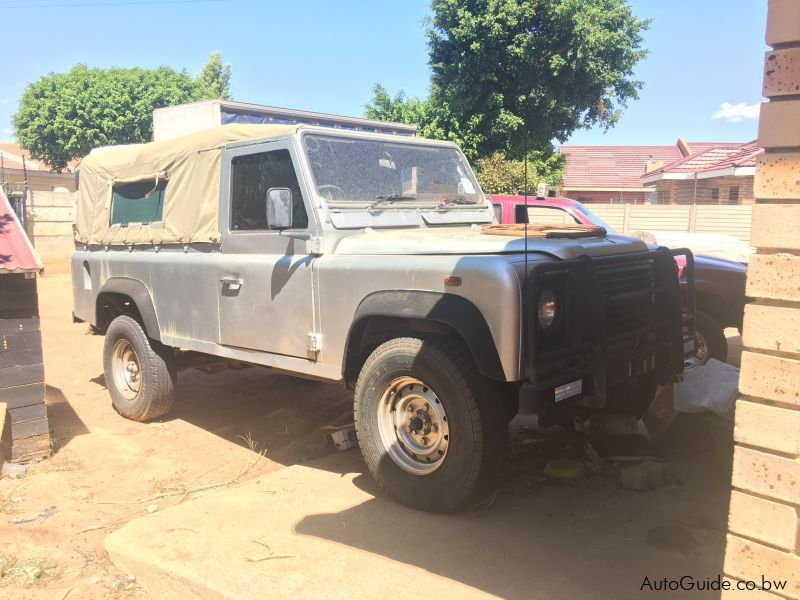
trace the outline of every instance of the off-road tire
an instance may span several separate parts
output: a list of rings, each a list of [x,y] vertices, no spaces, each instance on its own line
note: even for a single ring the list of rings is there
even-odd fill
[[[149,339],[139,323],[130,317],[123,315],[115,318],[108,327],[105,338],[103,356],[105,380],[112,399],[114,409],[123,417],[136,421],[149,421],[168,413],[173,404],[177,379],[177,372],[175,362],[171,349],[154,340]],[[134,349],[140,365],[140,387],[135,397],[131,399],[126,398],[118,386],[112,371],[113,350],[119,340],[127,340]]]
[[[502,399],[492,393],[493,388],[479,372],[468,349],[457,339],[432,337],[428,338],[398,338],[387,341],[374,350],[363,365],[355,389],[355,423],[361,450],[370,472],[381,487],[400,503],[413,508],[434,512],[450,512],[478,503],[488,497],[501,470],[508,445],[508,426]],[[418,476],[400,468],[387,452],[378,430],[378,414],[382,397],[390,382],[404,376],[413,376],[427,383],[440,399],[448,418],[450,445],[440,467],[432,473]]]
[[[702,335],[708,349],[708,358],[714,358],[725,363],[728,353],[728,347],[726,338],[723,329],[713,317],[701,311],[697,311],[695,317],[695,324],[698,335]]]

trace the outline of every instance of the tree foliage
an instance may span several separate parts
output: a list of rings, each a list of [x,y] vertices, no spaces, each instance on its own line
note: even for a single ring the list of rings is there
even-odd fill
[[[433,0],[434,15],[428,32],[433,88],[437,98],[447,98],[454,118],[462,122],[467,118],[474,117],[479,153],[484,156],[500,150],[518,158],[531,148],[548,148],[553,139],[563,142],[574,130],[599,125],[607,129],[618,121],[621,110],[629,100],[637,98],[642,83],[632,79],[634,67],[645,55],[641,34],[648,22],[635,19],[626,0]]]
[[[206,99],[225,97],[229,94],[230,66],[221,66],[218,53],[214,53],[199,77],[193,77],[185,70],[177,71],[166,66],[155,69],[131,68],[91,69],[81,63],[66,73],[51,73],[28,85],[20,100],[18,110],[13,118],[16,137],[21,147],[29,152],[31,157],[42,161],[54,170],[62,171],[71,159],[85,155],[96,146],[144,142],[152,140],[152,111],[157,108]]]
[[[211,53],[209,60],[207,61],[198,77],[199,82],[205,89],[206,94],[208,98],[217,99],[223,99],[227,100],[231,99],[230,92],[230,81],[232,68],[230,64],[223,64],[220,51],[216,51]]]
[[[418,124],[421,135],[457,141],[471,159],[482,158],[496,161],[503,156],[518,159],[532,151],[552,153],[552,140],[564,142],[575,129],[599,126],[607,129],[616,123],[628,101],[637,98],[642,83],[632,78],[635,65],[647,54],[642,48],[642,33],[649,23],[634,18],[627,0],[432,0],[433,15],[428,30],[431,88],[427,99],[406,98],[402,91],[393,97],[379,84],[367,109],[369,116]]]
[[[524,160],[514,159],[508,159],[502,152],[496,152],[488,157],[480,158],[474,161],[475,172],[482,189],[486,194],[497,194],[520,195],[524,194],[535,195],[539,182],[544,182],[549,186],[558,187],[562,180],[565,163],[563,155],[544,151],[531,151],[528,156],[527,175],[526,177]]]

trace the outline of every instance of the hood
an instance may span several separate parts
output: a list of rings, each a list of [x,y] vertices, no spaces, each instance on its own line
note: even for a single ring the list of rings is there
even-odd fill
[[[700,269],[711,269],[728,271],[745,274],[748,267],[743,263],[734,261],[711,256],[697,255],[694,258],[695,269],[697,273]]]
[[[451,227],[379,230],[365,229],[344,238],[337,245],[334,252],[341,255],[440,255],[523,254],[525,250],[525,238],[481,233],[480,228],[466,227]],[[648,250],[641,240],[616,236],[590,237],[577,239],[561,238],[544,239],[528,237],[528,252],[538,253],[564,259],[572,259],[583,255],[598,256]]]

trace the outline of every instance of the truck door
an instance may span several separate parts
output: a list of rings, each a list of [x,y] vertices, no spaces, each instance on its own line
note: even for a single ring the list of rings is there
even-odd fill
[[[289,139],[228,148],[223,152],[220,213],[221,251],[219,256],[217,288],[219,299],[220,344],[298,357],[307,357],[307,335],[314,330],[314,309],[312,297],[312,255],[308,254],[303,235],[313,230],[314,222],[309,226],[308,190],[299,181],[295,151]],[[293,193],[292,228],[285,231],[271,230],[267,223],[266,198],[270,188],[288,188]]]

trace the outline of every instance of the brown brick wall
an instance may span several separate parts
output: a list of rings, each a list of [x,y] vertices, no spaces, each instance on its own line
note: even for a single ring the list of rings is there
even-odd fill
[[[770,0],[766,40],[775,49],[765,54],[763,94],[770,100],[762,105],[759,127],[759,145],[765,148],[765,154],[759,158],[754,187],[755,202],[750,243],[758,249],[748,266],[747,294],[755,300],[746,309],[743,336],[743,351],[735,423],[735,442],[728,538],[724,567],[725,575],[739,580],[788,579],[788,586],[777,594],[785,598],[800,599],[800,178],[800,0]]]
[[[655,185],[657,197],[659,204],[718,204],[722,205],[731,204],[752,204],[754,200],[754,176],[730,176],[701,179],[697,180],[696,189],[694,179],[688,180],[659,180]],[[738,188],[738,199],[731,200],[731,187]],[[713,199],[713,189],[717,189],[717,200]]]

